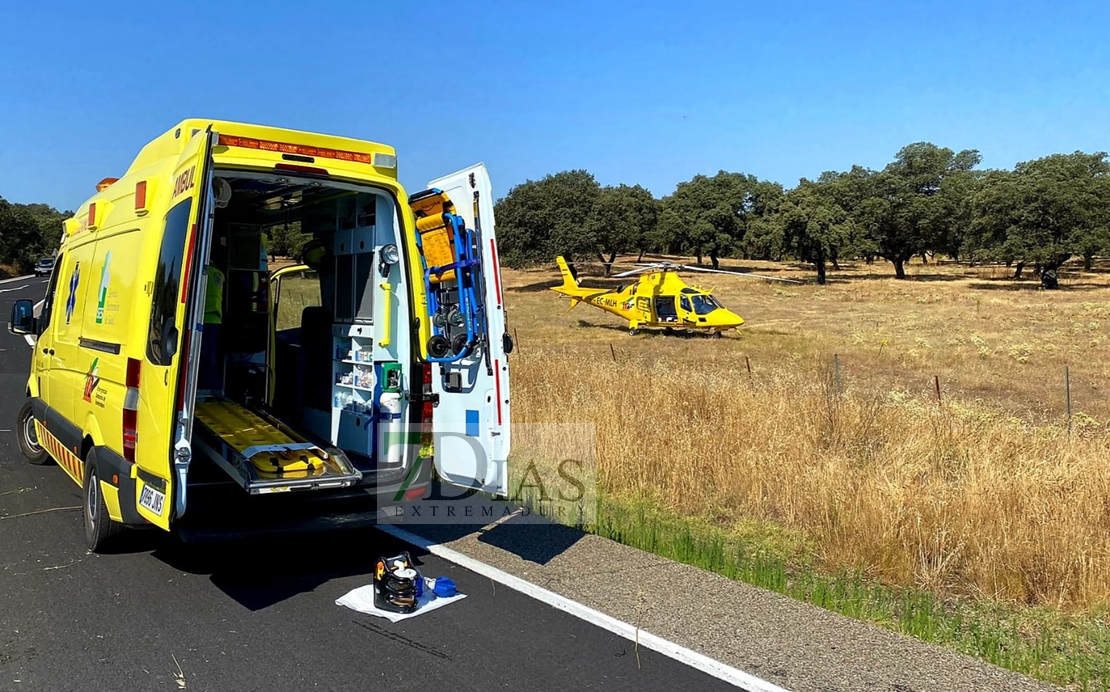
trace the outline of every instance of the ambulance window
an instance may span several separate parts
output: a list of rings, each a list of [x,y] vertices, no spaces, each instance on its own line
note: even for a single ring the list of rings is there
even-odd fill
[[[50,323],[56,291],[59,274],[61,270],[64,258],[60,255],[56,260],[54,265],[39,321],[38,329],[38,333],[41,334],[45,332]]]
[[[154,282],[147,354],[148,360],[157,365],[170,365],[178,347],[179,337],[176,327],[176,321],[185,252],[185,245],[192,202],[190,198],[173,207],[166,216],[165,227]]]
[[[275,330],[279,332],[300,328],[305,308],[322,306],[320,278],[314,269],[282,275],[278,280],[278,288],[275,321]]]

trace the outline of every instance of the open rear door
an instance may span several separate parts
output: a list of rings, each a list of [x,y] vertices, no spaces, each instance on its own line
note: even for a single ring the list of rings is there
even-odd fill
[[[210,130],[193,132],[175,168],[154,285],[150,338],[146,358],[133,378],[138,381],[137,430],[133,442],[137,471],[136,500],[138,512],[152,523],[168,531],[172,517],[180,517],[186,509],[186,477],[192,453],[191,441],[206,283],[204,271],[211,238],[211,201],[212,150],[218,135]],[[158,440],[169,441],[168,447],[156,449],[147,446]],[[127,414],[125,410],[125,453],[127,449]],[[128,379],[132,380],[132,367],[129,362]]]
[[[477,165],[430,182],[428,186],[446,193],[469,229],[473,229],[481,258],[479,295],[485,323],[483,345],[458,362],[433,364],[432,391],[439,395],[439,403],[434,412],[433,422],[436,468],[445,482],[462,487],[479,489],[499,495],[508,494],[507,460],[510,450],[510,412],[509,373],[505,334],[505,316],[496,244],[492,187],[484,164]]]

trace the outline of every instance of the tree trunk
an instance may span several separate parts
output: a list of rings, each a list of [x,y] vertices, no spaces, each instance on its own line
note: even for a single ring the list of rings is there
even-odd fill
[[[697,264],[700,265],[702,264],[703,256],[703,254],[699,251],[697,254]]]
[[[1048,290],[1054,290],[1059,288],[1058,277],[1059,264],[1046,264],[1042,269],[1040,276],[1041,288]]]
[[[906,275],[904,267],[905,260],[901,257],[899,257],[891,260],[894,266],[897,279],[906,279]]]
[[[1063,263],[1070,259],[1071,255],[1066,254],[1062,254],[1045,263],[1041,269],[1040,277],[1042,289],[1052,290],[1059,289],[1058,272]]]
[[[1017,261],[1013,278],[1016,280],[1020,280],[1022,277],[1022,273],[1025,266],[1025,261]]]
[[[719,269],[719,259],[715,253],[710,253],[710,258],[712,265],[713,269]]]
[[[1084,270],[1088,271],[1092,270],[1093,266],[1093,253],[1083,253],[1083,266]]]
[[[826,285],[826,268],[824,260],[819,260],[814,263],[816,267],[817,273],[817,283],[820,285]]]
[[[836,257],[832,257],[830,260],[833,268],[835,270],[840,272],[841,268]]]
[[[1034,276],[1040,276],[1042,272],[1042,266],[1040,262],[1034,264],[1033,272]]]
[[[605,268],[605,277],[608,278],[608,274],[613,273],[613,264],[617,259],[617,252],[609,252],[609,258],[606,262],[605,255],[598,251],[597,255],[597,259],[601,260]]]
[[[641,249],[639,253],[637,261],[638,263],[643,261],[643,257],[645,253],[645,251]]]
[[[923,264],[928,264],[928,259],[926,254],[923,250],[920,254],[921,258]]]

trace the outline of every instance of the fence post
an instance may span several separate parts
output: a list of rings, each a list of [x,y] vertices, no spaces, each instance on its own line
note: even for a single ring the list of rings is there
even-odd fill
[[[1072,410],[1070,388],[1070,367],[1066,365],[1065,368],[1065,385],[1066,395],[1067,417],[1067,432],[1069,437],[1072,435]]]
[[[745,359],[746,367],[749,379],[749,384],[751,388],[753,385],[752,370],[749,356],[745,354]]]
[[[615,350],[612,344],[611,342],[609,346],[614,364],[617,360],[615,353]]]
[[[939,405],[941,402],[941,391],[939,381],[939,375],[935,375],[934,378],[935,390],[937,402]]]

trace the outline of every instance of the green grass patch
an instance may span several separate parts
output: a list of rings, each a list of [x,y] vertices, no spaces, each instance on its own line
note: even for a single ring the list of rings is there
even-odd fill
[[[624,544],[794,598],[842,614],[977,657],[998,666],[1078,690],[1110,690],[1110,627],[1105,614],[1070,615],[1048,608],[1025,608],[1006,604],[941,597],[927,591],[889,587],[858,573],[824,571],[801,533],[766,522],[742,522],[723,525],[711,518],[690,518],[663,509],[651,501],[600,496],[596,524],[582,529]]]

